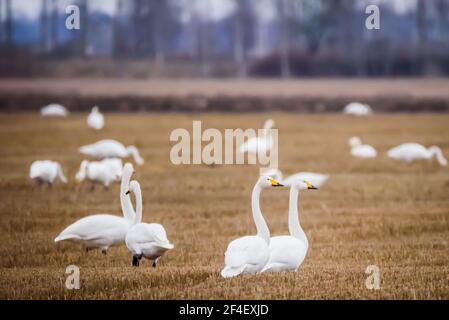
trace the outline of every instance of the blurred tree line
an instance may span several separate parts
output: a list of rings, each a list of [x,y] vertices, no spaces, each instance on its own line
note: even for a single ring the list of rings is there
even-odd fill
[[[162,76],[167,69],[175,76],[263,76],[284,78],[302,76],[392,76],[449,75],[449,0],[401,0],[409,3],[408,9],[402,12],[392,5],[393,1],[339,0],[112,0],[114,9],[112,14],[90,9],[94,0],[74,0],[69,2],[80,7],[81,29],[68,31],[65,26],[67,0],[41,0],[39,18],[33,22],[14,13],[14,0],[0,0],[0,74],[4,76],[37,75],[46,71],[38,66],[57,61],[77,61],[73,68],[96,65],[102,68],[113,68],[113,75],[124,76],[131,63],[136,62],[161,71]],[[364,8],[372,2],[379,4],[381,15],[381,30],[368,30],[364,27],[367,15]],[[216,11],[224,10],[226,2],[228,13],[217,17]],[[84,68],[84,72],[89,76],[89,68]]]

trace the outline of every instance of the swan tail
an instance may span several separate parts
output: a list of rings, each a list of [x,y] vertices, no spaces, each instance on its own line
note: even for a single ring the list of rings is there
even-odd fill
[[[80,240],[81,238],[79,236],[71,234],[61,234],[55,238],[54,241],[56,243],[61,241],[70,240]]]
[[[63,173],[62,169],[60,164],[58,162],[58,176],[59,178],[63,183],[67,184],[68,180],[67,179]]]
[[[156,245],[161,248],[165,249],[170,250],[174,248],[174,244],[170,243],[157,243]]]
[[[244,271],[245,267],[245,265],[237,267],[229,266],[224,267],[221,272],[221,276],[224,278],[231,278],[239,275]]]

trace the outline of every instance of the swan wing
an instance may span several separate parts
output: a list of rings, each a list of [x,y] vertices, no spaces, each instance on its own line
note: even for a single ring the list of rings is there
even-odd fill
[[[117,239],[116,240],[125,239],[126,232],[129,226],[129,222],[125,219],[117,216],[102,214],[85,217],[70,225],[65,229],[55,238],[55,242],[71,239],[77,239],[85,241],[89,241],[89,239],[95,239],[100,237]]]
[[[225,254],[225,266],[222,271],[223,276],[236,273],[239,274],[246,270],[250,270],[257,272],[261,270],[268,260],[269,256],[269,249],[267,243],[261,238],[257,236],[247,236],[235,240],[230,243]]]
[[[268,262],[262,271],[263,272],[269,272],[290,271],[294,271],[301,265],[305,258],[307,251],[307,246],[303,242],[296,238],[292,236],[278,236],[276,237],[272,237],[270,241],[270,257]]]

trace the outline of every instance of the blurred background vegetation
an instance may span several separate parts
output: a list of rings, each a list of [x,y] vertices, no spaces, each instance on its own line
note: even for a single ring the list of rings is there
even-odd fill
[[[239,0],[71,0],[0,0],[0,77],[118,77],[122,78],[191,77],[336,77],[449,76],[449,0]],[[378,4],[381,12],[381,30],[367,30],[365,8],[370,4]],[[81,13],[81,30],[66,30],[66,7],[71,4],[79,5]]]

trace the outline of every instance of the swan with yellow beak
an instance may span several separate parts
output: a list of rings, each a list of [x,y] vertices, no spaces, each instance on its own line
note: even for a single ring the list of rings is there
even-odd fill
[[[308,239],[299,222],[298,209],[298,202],[299,192],[303,190],[316,190],[317,188],[307,181],[303,180],[297,180],[292,183],[290,190],[289,205],[289,213],[288,222],[290,235],[276,236],[271,238],[269,246],[270,257],[262,272],[296,271],[303,262],[308,250]]]
[[[269,259],[270,253],[269,247],[270,241],[270,232],[262,214],[260,207],[260,194],[263,189],[274,187],[284,186],[273,178],[268,176],[263,176],[258,179],[252,191],[252,214],[257,231],[257,234],[253,236],[245,236],[234,240],[230,242],[225,253],[225,265],[221,272],[222,277],[227,278],[234,277],[243,274],[254,274],[260,272],[267,263]]]

